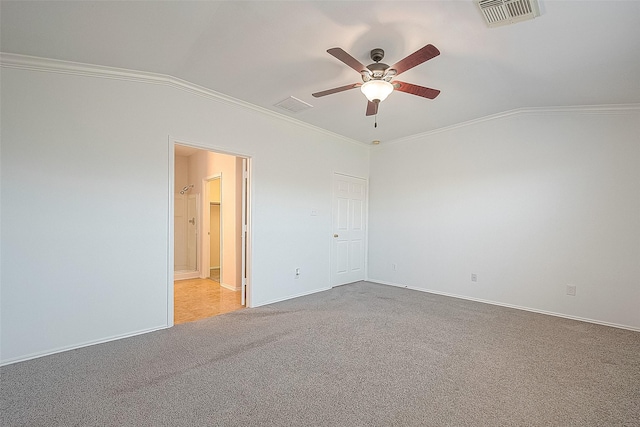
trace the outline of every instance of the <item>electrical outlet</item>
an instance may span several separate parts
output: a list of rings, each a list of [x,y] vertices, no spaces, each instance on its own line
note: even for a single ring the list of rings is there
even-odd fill
[[[300,268],[296,268],[295,271],[295,277],[297,280],[300,276]]]
[[[477,274],[473,273],[471,275],[471,281],[473,282],[477,282]]]
[[[392,269],[393,271],[397,271],[397,265],[396,263],[392,263]]]
[[[576,285],[574,285],[568,284],[566,287],[566,294],[570,296],[576,296]]]

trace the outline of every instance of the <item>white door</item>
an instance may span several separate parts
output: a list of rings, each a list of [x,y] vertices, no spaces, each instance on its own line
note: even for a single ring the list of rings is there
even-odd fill
[[[333,228],[331,259],[331,275],[332,287],[365,279],[366,213],[366,181],[362,179],[334,173],[333,186],[333,210],[332,214]]]

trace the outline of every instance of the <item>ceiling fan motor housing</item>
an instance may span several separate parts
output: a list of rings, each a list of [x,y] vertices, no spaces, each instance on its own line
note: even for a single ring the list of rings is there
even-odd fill
[[[381,61],[384,57],[384,50],[380,48],[376,48],[372,50],[371,49],[370,55],[371,59],[375,62],[377,62]]]
[[[371,73],[371,77],[374,79],[380,79],[384,77],[385,71],[390,67],[386,64],[378,62],[377,62],[367,66]]]

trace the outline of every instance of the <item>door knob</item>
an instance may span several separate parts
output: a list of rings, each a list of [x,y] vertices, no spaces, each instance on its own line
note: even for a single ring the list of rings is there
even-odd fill
[[[334,234],[333,237],[335,238],[339,237],[338,234]]]

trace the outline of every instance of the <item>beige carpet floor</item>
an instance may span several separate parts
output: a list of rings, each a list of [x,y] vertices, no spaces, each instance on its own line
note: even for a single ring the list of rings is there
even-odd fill
[[[471,426],[640,426],[640,333],[414,291],[362,282],[255,309],[246,309],[144,335],[1,367],[1,426]]]

